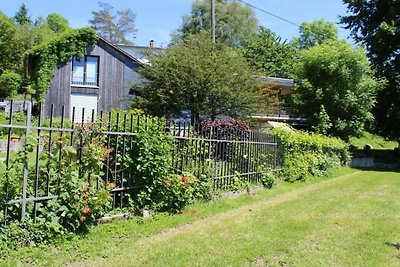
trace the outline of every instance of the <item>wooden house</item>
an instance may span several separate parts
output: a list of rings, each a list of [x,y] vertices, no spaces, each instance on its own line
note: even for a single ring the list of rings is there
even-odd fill
[[[273,77],[262,77],[262,81],[264,81],[271,93],[272,103],[270,109],[263,113],[259,114],[254,114],[252,118],[255,124],[264,127],[262,128],[269,127],[275,122],[282,123],[286,123],[296,128],[305,128],[309,125],[304,117],[294,116],[292,107],[283,101],[283,96],[287,95],[292,93],[294,89],[294,83],[293,79],[289,79]],[[270,126],[265,126],[266,123]]]
[[[145,63],[119,47],[100,37],[96,44],[87,48],[84,58],[72,58],[65,64],[58,67],[49,89],[46,94],[44,106],[45,115],[49,116],[52,111],[55,116],[61,116],[62,108],[64,105],[64,117],[72,119],[74,116],[74,121],[78,121],[83,118],[86,120],[101,110],[106,111],[118,108],[123,109],[129,106],[131,97],[129,93],[132,84],[143,82],[137,70],[145,65]]]

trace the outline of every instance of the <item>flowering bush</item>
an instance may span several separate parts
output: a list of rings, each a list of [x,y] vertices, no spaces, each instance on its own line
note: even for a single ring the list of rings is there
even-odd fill
[[[190,204],[193,199],[194,186],[196,186],[197,180],[191,173],[187,173],[180,175],[174,174],[169,175],[167,179],[163,180],[161,184],[157,185],[154,189],[157,190],[153,196],[157,201],[157,202],[154,208],[159,211],[180,212],[186,205]]]
[[[66,233],[79,233],[86,232],[106,210],[110,208],[111,199],[110,194],[110,188],[102,185],[103,165],[112,148],[108,148],[103,145],[105,136],[97,132],[95,125],[86,125],[70,136],[54,132],[52,138],[42,138],[44,147],[40,154],[39,163],[40,172],[36,173],[35,164],[28,164],[28,185],[27,192],[28,196],[47,194],[56,197],[50,200],[36,203],[28,202],[26,218],[23,223],[17,222],[20,218],[20,205],[9,205],[6,216],[2,212],[0,220],[8,220],[7,226],[2,225],[0,231],[8,234],[1,237],[12,241],[12,245],[17,245],[20,241],[24,243],[31,242],[41,242]],[[37,137],[32,135],[26,138],[24,148],[15,156],[5,174],[0,176],[0,185],[2,189],[7,187],[7,199],[19,199],[22,186],[22,179],[9,179],[9,183],[4,183],[4,177],[21,177],[24,169],[25,159],[31,157],[35,152]],[[0,197],[5,198],[4,194],[0,191]],[[38,174],[37,185],[35,182],[37,173]],[[32,219],[35,212],[35,220]]]

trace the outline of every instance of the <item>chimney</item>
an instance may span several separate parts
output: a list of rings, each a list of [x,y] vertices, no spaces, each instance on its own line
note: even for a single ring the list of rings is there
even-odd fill
[[[154,40],[150,40],[149,45],[150,48],[154,48]]]

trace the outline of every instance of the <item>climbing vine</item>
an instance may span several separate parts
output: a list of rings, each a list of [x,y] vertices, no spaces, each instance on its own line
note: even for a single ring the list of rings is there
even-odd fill
[[[57,66],[61,64],[65,64],[71,57],[75,56],[79,58],[83,57],[84,54],[87,47],[94,44],[98,39],[98,37],[95,30],[88,27],[72,30],[66,32],[48,42],[32,48],[27,54],[27,60],[29,72],[29,79],[32,93],[34,98],[38,101],[42,101],[53,77]]]

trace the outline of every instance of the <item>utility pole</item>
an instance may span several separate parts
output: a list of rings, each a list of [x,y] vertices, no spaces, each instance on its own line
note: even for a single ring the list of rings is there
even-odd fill
[[[212,41],[214,47],[216,41],[215,32],[216,25],[215,16],[215,0],[211,0],[211,21],[212,37]]]

